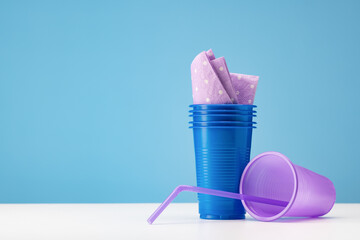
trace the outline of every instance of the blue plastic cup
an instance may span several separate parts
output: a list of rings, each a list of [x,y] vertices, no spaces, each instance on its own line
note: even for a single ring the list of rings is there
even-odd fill
[[[191,114],[193,115],[188,115],[193,118],[193,121],[235,121],[248,122],[252,122],[254,116],[255,117],[257,116],[255,115],[246,115],[228,114],[209,114],[197,115]]]
[[[257,106],[251,105],[227,104],[217,104],[211,105],[202,104],[198,105],[190,105],[193,119],[191,128],[193,129],[195,150],[197,185],[201,187],[232,192],[239,193],[239,185],[241,176],[244,169],[250,159],[250,154],[252,133],[252,129],[255,128],[253,118],[256,111],[252,110]],[[223,198],[209,195],[198,194],[200,219],[245,219],[245,210],[240,200]]]
[[[230,126],[192,126],[194,136],[194,140],[196,164],[197,187],[201,187],[231,192],[239,193],[239,185],[242,173],[245,167],[248,163],[250,159],[250,155],[252,132],[252,127]],[[240,200],[226,198],[202,194],[198,194],[200,219],[245,219],[245,210]]]
[[[191,121],[190,124],[195,127],[198,126],[206,127],[207,126],[235,126],[250,127],[255,126],[253,125],[257,123],[255,122],[250,122],[232,121]]]

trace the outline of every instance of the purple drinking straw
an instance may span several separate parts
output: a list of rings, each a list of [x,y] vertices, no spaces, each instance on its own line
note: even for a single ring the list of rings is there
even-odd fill
[[[234,199],[243,200],[261,203],[278,206],[281,206],[286,207],[288,204],[288,202],[279,200],[265,198],[235,193],[223,191],[198,187],[186,185],[179,185],[179,186],[174,189],[174,190],[168,197],[155,211],[147,220],[149,224],[152,224],[156,219],[165,209],[175,198],[180,192],[185,191],[193,192],[211,195]]]

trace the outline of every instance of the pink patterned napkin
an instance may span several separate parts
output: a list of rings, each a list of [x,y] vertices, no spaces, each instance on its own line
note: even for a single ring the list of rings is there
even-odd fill
[[[232,102],[221,81],[210,63],[209,57],[206,54],[206,52],[202,52],[196,56],[191,65],[191,72],[193,95],[193,100],[194,104],[231,104]]]
[[[255,94],[258,80],[259,77],[255,76],[240,74],[229,73],[229,71],[224,57],[215,58],[214,54],[211,49],[205,52],[202,52],[196,56],[191,65],[191,72],[193,95],[193,100],[194,104],[230,104],[234,103],[243,104],[253,104]]]
[[[237,97],[234,89],[232,84],[230,74],[227,67],[226,62],[224,57],[220,57],[210,61],[210,62],[213,67],[226,91],[230,97],[232,103],[238,103]]]
[[[207,57],[208,55],[209,60],[214,60],[215,58],[214,54],[212,50],[213,49],[209,49],[206,53]]]
[[[239,104],[253,104],[255,96],[257,85],[259,78],[258,76],[249,75],[233,73],[230,73],[231,78],[233,87],[234,87],[237,98]]]

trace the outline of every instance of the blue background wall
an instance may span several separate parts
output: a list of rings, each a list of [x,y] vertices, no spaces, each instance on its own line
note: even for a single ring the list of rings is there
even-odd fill
[[[195,184],[195,172],[192,133],[188,128],[188,106],[191,102],[190,63],[199,52],[212,48],[218,57],[225,55],[230,71],[260,76],[256,101],[258,108],[258,128],[254,132],[252,156],[270,150],[283,152],[294,162],[326,176],[334,181],[337,191],[337,202],[360,202],[360,163],[358,154],[360,127],[359,95],[360,85],[359,73],[360,53],[360,1],[180,1],[176,3],[152,1],[135,2],[109,1],[0,1],[0,203],[83,202],[161,202],[177,184]],[[179,196],[178,201],[196,201],[195,194],[188,193]]]

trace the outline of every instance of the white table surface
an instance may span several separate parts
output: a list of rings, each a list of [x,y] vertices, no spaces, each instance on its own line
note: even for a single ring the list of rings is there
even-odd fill
[[[351,239],[360,239],[360,204],[336,204],[329,214],[321,218],[305,219],[285,219],[274,222],[259,222],[247,215],[247,220],[199,220],[196,203],[172,203],[152,225],[147,224],[146,220],[159,204],[4,204],[0,205],[0,240],[23,239],[45,240],[58,239],[66,240],[77,239],[102,239],[106,240],[113,239],[125,240],[130,239],[180,239],[185,240],[198,239],[215,240],[232,239],[261,239],[265,240],[278,239],[299,239],[303,240],[314,239],[334,239],[338,240]]]

